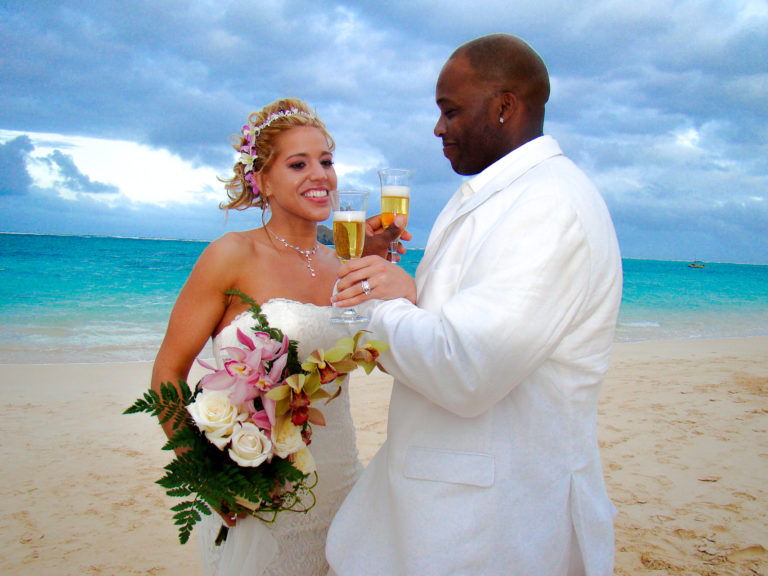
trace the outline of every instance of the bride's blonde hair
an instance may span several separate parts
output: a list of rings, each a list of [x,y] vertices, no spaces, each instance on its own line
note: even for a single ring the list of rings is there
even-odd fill
[[[232,147],[242,154],[233,167],[234,175],[231,179],[223,179],[229,200],[221,204],[220,208],[243,210],[253,206],[265,209],[266,199],[256,186],[254,175],[268,171],[278,151],[276,143],[276,137],[291,128],[305,126],[318,128],[326,138],[330,151],[334,150],[335,144],[324,124],[310,107],[302,100],[295,98],[284,98],[276,101],[249,115],[247,124],[242,127],[241,135],[233,135],[231,139]]]

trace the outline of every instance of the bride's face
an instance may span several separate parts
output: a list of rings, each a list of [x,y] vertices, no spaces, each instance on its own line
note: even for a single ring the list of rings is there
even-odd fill
[[[326,220],[331,214],[330,191],[335,190],[337,185],[337,178],[333,164],[333,157],[323,132],[315,127],[294,127],[279,135],[275,140],[277,154],[267,172],[261,175],[261,189],[267,196],[273,216],[283,212],[317,222]]]

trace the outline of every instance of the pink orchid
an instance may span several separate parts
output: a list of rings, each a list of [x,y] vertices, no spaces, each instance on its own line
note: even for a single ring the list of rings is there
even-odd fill
[[[252,171],[247,171],[244,177],[246,181],[250,183],[252,188],[255,195],[258,195],[259,190],[258,185],[256,181],[256,177],[254,175]]]
[[[254,365],[246,352],[239,348],[226,348],[221,351],[227,352],[230,358],[224,362],[224,369],[205,376],[201,379],[200,385],[204,388],[214,390],[229,390],[231,404],[240,405],[258,396],[259,390],[257,383],[261,380],[264,370],[260,360]]]
[[[246,362],[252,365],[260,362],[265,367],[267,362],[272,362],[268,373],[262,372],[261,381],[257,384],[261,390],[269,390],[281,382],[283,373],[288,359],[287,354],[289,342],[287,338],[280,342],[273,339],[267,334],[263,332],[255,332],[255,339],[250,338],[238,329],[237,333],[238,341],[250,350]]]
[[[255,350],[258,348],[263,350],[263,358],[266,362],[272,360],[284,354],[288,349],[288,339],[284,338],[281,342],[274,339],[268,334],[264,332],[254,332],[255,340],[248,336],[239,329],[237,329],[237,337],[238,341],[250,350]]]
[[[275,411],[275,401],[262,394],[261,398],[263,406],[263,410],[255,410],[251,412],[249,419],[261,429],[266,431],[270,431],[276,420]]]
[[[256,332],[254,340],[238,329],[237,340],[247,348],[227,347],[222,349],[222,354],[229,358],[224,363],[224,369],[205,376],[201,379],[201,386],[210,390],[230,390],[230,401],[235,405],[250,404],[263,391],[269,390],[281,382],[282,374],[287,362],[288,339],[278,343],[263,332]],[[272,364],[268,372],[265,364],[271,360]],[[201,362],[207,368],[213,368]]]

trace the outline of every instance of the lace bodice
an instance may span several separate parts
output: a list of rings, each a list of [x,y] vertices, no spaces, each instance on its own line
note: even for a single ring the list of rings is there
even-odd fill
[[[268,527],[278,544],[278,553],[264,574],[325,575],[328,570],[324,551],[327,530],[334,515],[362,469],[357,457],[353,422],[350,413],[348,391],[346,387],[340,396],[328,404],[321,403],[318,407],[323,413],[327,422],[326,426],[314,426],[310,450],[317,464],[318,483],[314,490],[318,503],[306,514],[284,512],[278,515],[277,521]],[[347,335],[345,329],[330,322],[331,308],[283,299],[272,299],[260,306],[271,326],[278,327],[289,337],[299,343],[298,351],[299,359],[303,361],[314,349],[331,347],[338,339]],[[232,571],[222,574],[216,571],[223,555],[232,554],[247,558],[247,554],[228,545],[234,530],[247,529],[246,523],[261,522],[252,518],[240,519],[223,546],[215,547],[213,542],[221,525],[221,518],[215,515],[198,525],[199,540],[205,573],[220,576],[233,576],[241,573]],[[237,340],[237,328],[249,334],[254,323],[249,311],[238,316],[213,339],[213,354],[218,366],[222,366],[222,348],[240,346]]]

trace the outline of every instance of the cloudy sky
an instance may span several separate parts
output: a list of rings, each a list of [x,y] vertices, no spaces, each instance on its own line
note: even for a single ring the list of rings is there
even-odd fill
[[[225,193],[217,177],[228,175],[235,156],[227,141],[251,111],[286,94],[306,99],[325,120],[337,143],[336,164],[341,186],[378,190],[377,169],[388,166],[413,168],[411,229],[414,247],[423,247],[438,210],[462,182],[442,155],[440,141],[431,134],[437,115],[433,86],[443,62],[458,45],[480,35],[502,31],[522,36],[544,57],[553,83],[545,129],[599,186],[612,212],[624,257],[768,263],[768,0],[591,0],[360,1],[274,0],[85,0],[31,1],[3,0],[0,17],[0,231],[204,239],[260,224],[258,210],[226,216],[217,208]],[[379,209],[376,194],[372,194],[371,211]]]

